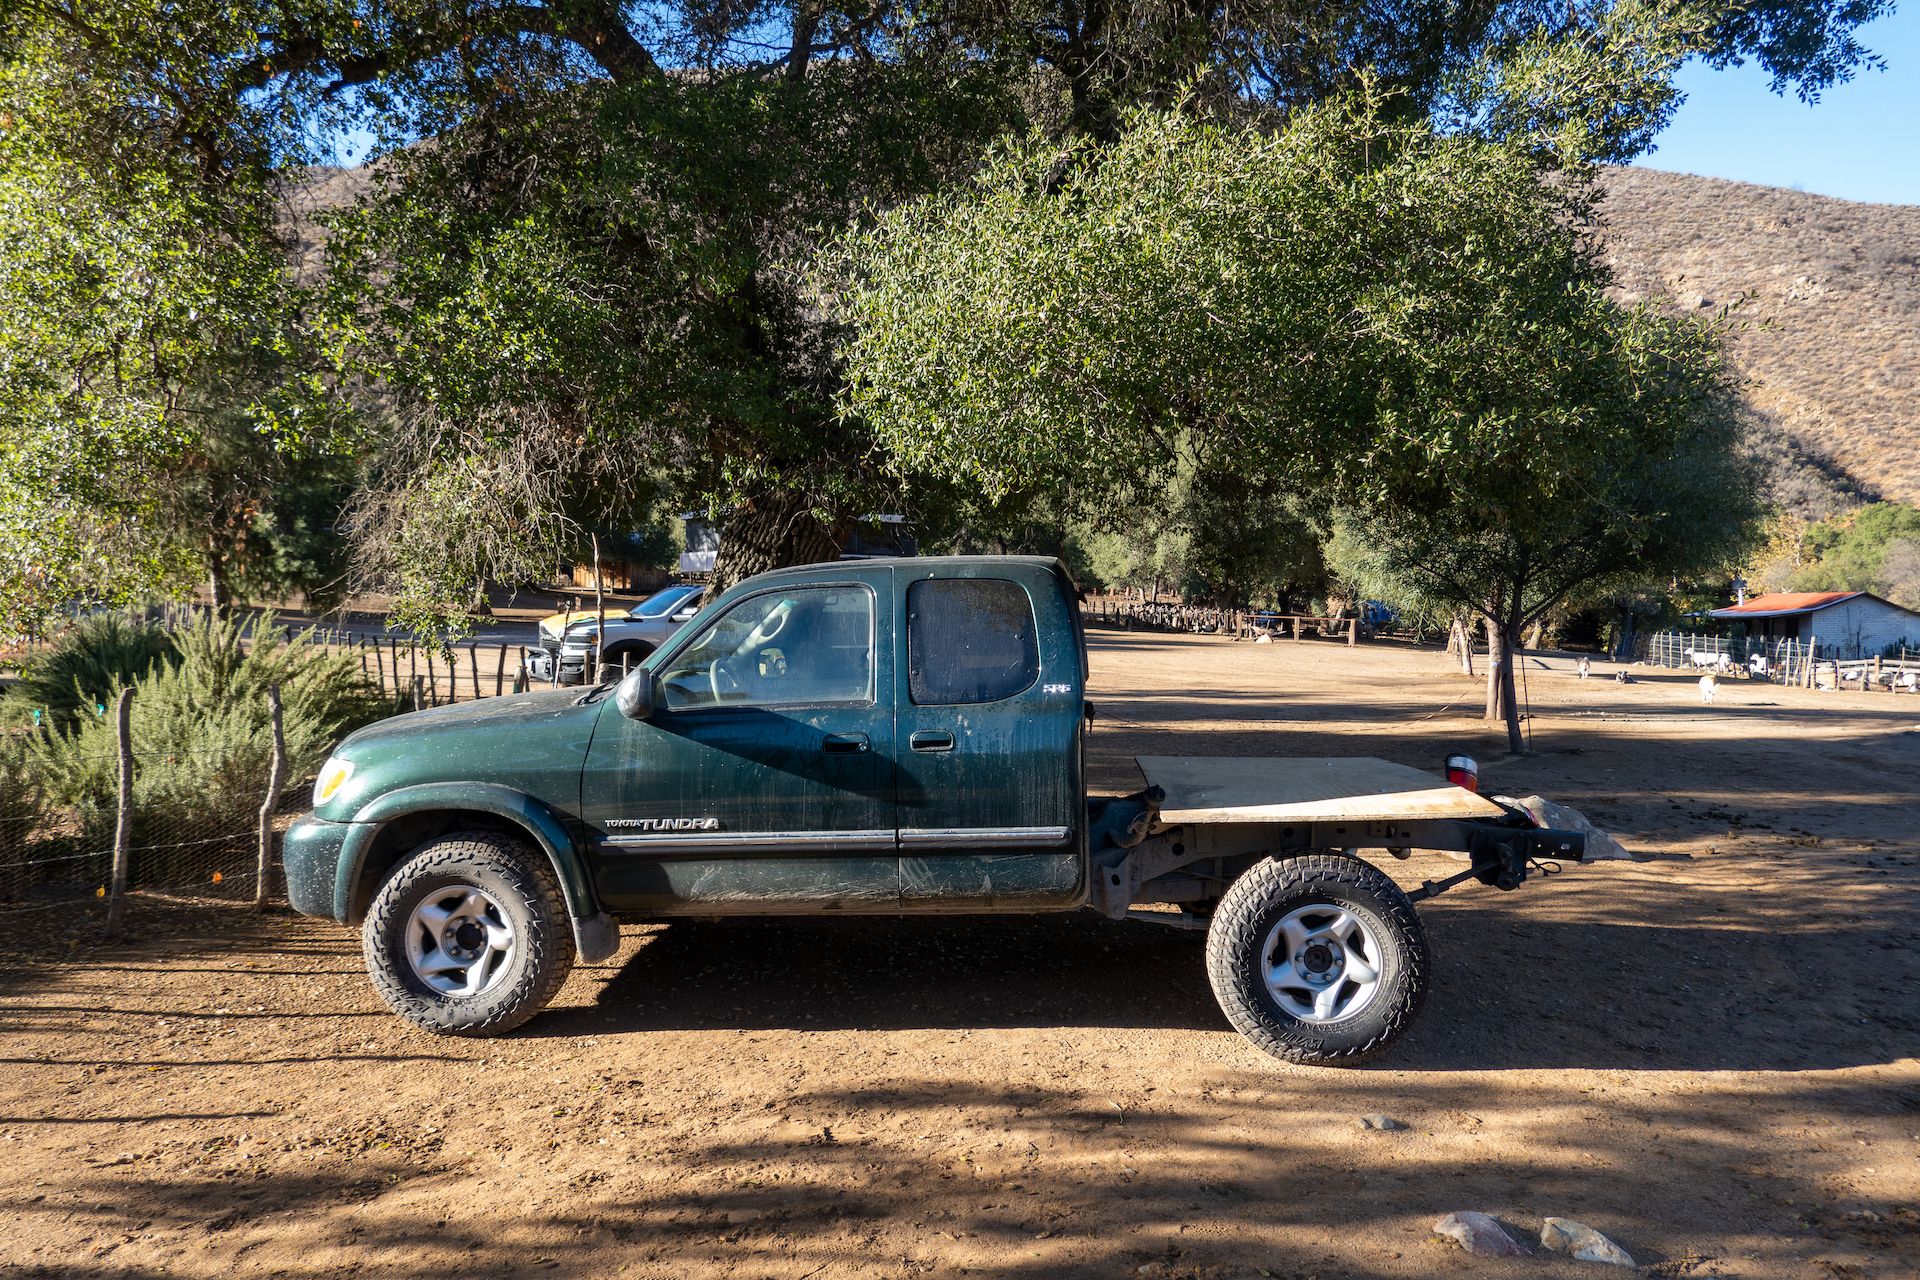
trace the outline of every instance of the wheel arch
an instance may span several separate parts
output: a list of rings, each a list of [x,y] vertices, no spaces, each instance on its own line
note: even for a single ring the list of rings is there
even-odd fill
[[[436,836],[455,830],[492,830],[531,840],[547,859],[563,892],[581,960],[591,963],[608,958],[618,949],[618,924],[599,907],[589,871],[559,816],[546,804],[522,792],[497,784],[453,782],[424,784],[396,789],[372,800],[354,815],[336,870],[334,915],[347,924],[361,921],[383,876],[404,854]]]

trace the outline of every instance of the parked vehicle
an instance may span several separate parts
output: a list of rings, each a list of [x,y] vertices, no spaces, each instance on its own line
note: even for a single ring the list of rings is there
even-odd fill
[[[295,908],[360,926],[369,973],[386,1003],[413,1024],[443,1034],[494,1035],[519,1025],[547,1004],[575,960],[602,961],[618,950],[618,923],[690,916],[1095,912],[1186,923],[1207,929],[1206,972],[1227,1018],[1263,1050],[1300,1063],[1353,1063],[1382,1051],[1411,1023],[1432,980],[1416,902],[1471,879],[1512,890],[1539,858],[1581,859],[1584,836],[1539,826],[1522,809],[1480,797],[1471,761],[1450,759],[1446,779],[1374,759],[1141,758],[1145,787],[1130,796],[1089,796],[1084,788],[1087,652],[1072,585],[1059,561],[1019,556],[839,562],[778,571],[736,584],[623,680],[578,693],[547,691],[404,714],[351,735],[319,772],[313,807],[284,837],[288,894]],[[1407,894],[1354,850],[1457,849],[1471,860],[1459,873]]]
[[[603,641],[597,613],[577,612],[544,619],[540,625],[541,648],[527,656],[528,677],[537,682],[555,682],[570,685],[582,681],[597,652],[601,669],[609,670],[638,664],[698,611],[705,589],[698,584],[680,584],[663,589],[627,611],[607,613],[606,634]]]

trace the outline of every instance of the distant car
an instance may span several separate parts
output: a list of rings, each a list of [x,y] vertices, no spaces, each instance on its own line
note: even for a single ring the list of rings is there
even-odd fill
[[[553,683],[574,684],[584,680],[589,661],[598,649],[603,669],[617,669],[624,663],[634,665],[641,661],[696,613],[706,590],[698,584],[680,584],[663,589],[628,610],[608,613],[604,641],[596,613],[584,611],[550,617],[540,624],[540,649],[527,657],[527,671],[532,680]]]

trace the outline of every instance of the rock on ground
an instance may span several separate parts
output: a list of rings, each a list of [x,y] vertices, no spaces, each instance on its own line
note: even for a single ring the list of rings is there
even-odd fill
[[[1405,1123],[1381,1113],[1375,1113],[1361,1117],[1360,1124],[1368,1130],[1387,1131],[1400,1131],[1409,1128]]]
[[[1433,1228],[1436,1234],[1453,1240],[1475,1257],[1530,1257],[1530,1251],[1510,1237],[1499,1223],[1490,1215],[1473,1211],[1459,1211],[1447,1214]]]
[[[1579,1260],[1631,1267],[1636,1265],[1631,1256],[1618,1245],[1597,1231],[1578,1222],[1562,1218],[1550,1217],[1545,1219],[1541,1234],[1541,1243],[1546,1249],[1567,1254]]]

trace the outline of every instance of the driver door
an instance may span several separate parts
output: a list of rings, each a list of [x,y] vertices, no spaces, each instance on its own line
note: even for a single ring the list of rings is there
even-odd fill
[[[652,914],[894,909],[899,897],[894,781],[890,570],[854,570],[842,581],[773,586],[738,599],[671,650],[652,660],[658,710],[646,723],[629,720],[610,707],[599,722],[583,777],[582,817],[596,848],[598,889],[613,912]]]

